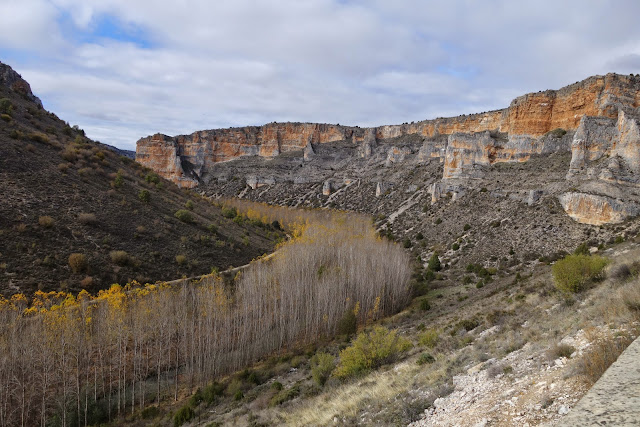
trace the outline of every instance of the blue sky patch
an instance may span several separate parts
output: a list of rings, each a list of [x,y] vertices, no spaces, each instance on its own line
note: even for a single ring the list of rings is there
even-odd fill
[[[87,28],[83,29],[76,26],[68,13],[64,12],[59,19],[59,23],[65,37],[66,38],[80,44],[85,43],[97,43],[99,44],[105,40],[111,40],[126,43],[132,43],[142,48],[149,49],[154,47],[154,43],[149,33],[143,28],[134,24],[125,22],[112,15],[105,14],[95,17]]]

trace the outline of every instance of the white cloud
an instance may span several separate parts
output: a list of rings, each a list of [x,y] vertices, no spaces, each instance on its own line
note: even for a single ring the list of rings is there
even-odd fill
[[[6,0],[0,4],[0,56],[5,48],[16,62],[8,62],[28,79],[47,107],[65,119],[86,129],[90,136],[131,150],[139,137],[158,132],[174,134],[208,128],[260,124],[276,120],[328,122],[359,125],[388,124],[506,107],[513,97],[527,92],[560,87],[591,75],[611,71],[640,72],[640,27],[635,24],[640,4],[631,0],[605,1],[543,1],[532,3],[493,0],[484,2],[407,0],[394,2],[354,0],[343,2],[325,0],[256,2],[249,0],[176,0],[171,7],[158,7],[154,0],[130,0]],[[110,39],[108,34],[91,35],[105,16],[120,24],[125,35]],[[127,40],[127,33],[138,34]]]

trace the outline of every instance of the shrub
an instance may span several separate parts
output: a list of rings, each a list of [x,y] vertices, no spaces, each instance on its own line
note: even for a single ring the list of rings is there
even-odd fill
[[[590,347],[588,351],[584,355],[581,361],[581,367],[583,372],[591,383],[595,383],[609,367],[629,345],[633,341],[632,337],[625,335],[620,336],[603,338],[597,339]]]
[[[224,386],[218,382],[214,382],[203,389],[202,394],[204,400],[207,404],[211,404],[215,402],[217,398],[223,394],[224,390]]]
[[[0,113],[0,118],[6,122],[10,122],[11,120],[11,116],[7,114],[3,114],[5,113],[1,114]]]
[[[0,113],[7,114],[11,114],[13,110],[13,106],[11,100],[7,98],[3,98],[1,99],[0,100]]]
[[[410,248],[412,245],[411,240],[409,238],[405,238],[403,242],[403,247],[406,248]]]
[[[159,176],[156,174],[152,172],[150,173],[148,173],[145,177],[145,181],[150,184],[158,184],[160,181]]]
[[[63,159],[67,161],[72,163],[76,161],[77,159],[77,153],[75,149],[71,147],[67,147],[62,151],[61,156]]]
[[[442,270],[441,269],[441,264],[437,252],[434,252],[430,259],[429,258],[428,267],[429,270],[434,272]]]
[[[479,322],[477,319],[473,318],[471,319],[465,319],[459,322],[458,322],[457,326],[466,330],[466,331],[470,331],[474,329],[478,326],[479,326]]]
[[[573,353],[577,350],[572,346],[567,344],[558,344],[549,350],[548,354],[550,358],[554,360],[562,357],[566,358],[570,358]]]
[[[123,175],[121,171],[118,171],[114,180],[111,185],[115,188],[121,188],[124,184],[124,179]]]
[[[81,253],[73,253],[69,256],[68,263],[71,268],[73,273],[78,273],[82,272],[86,270],[88,266],[87,260],[85,255]]]
[[[178,427],[184,424],[189,421],[195,417],[195,413],[193,409],[187,404],[179,409],[174,416],[174,427]]]
[[[427,353],[422,353],[419,357],[416,362],[419,365],[430,364],[436,361],[435,360],[435,359],[431,354]]]
[[[78,216],[78,221],[83,224],[86,225],[92,225],[98,222],[97,221],[95,214],[91,213],[80,213]]]
[[[416,236],[416,240],[423,240],[424,238],[423,234],[421,232],[417,232],[419,233]]]
[[[622,264],[612,269],[610,273],[610,277],[611,277],[618,280],[624,280],[631,276],[633,274],[630,268],[627,264]]]
[[[556,262],[552,268],[552,272],[556,288],[562,292],[567,293],[575,293],[583,290],[588,281],[601,277],[604,267],[609,263],[607,259],[599,256],[577,255],[570,255]]]
[[[281,404],[294,398],[300,394],[300,386],[296,385],[288,389],[284,389],[280,391],[275,395],[272,398],[270,402],[270,406],[276,406]]]
[[[183,222],[188,223],[192,223],[194,220],[193,216],[190,212],[186,210],[181,209],[177,211],[176,211],[174,215],[176,218]]]
[[[438,218],[435,220],[435,224],[438,225],[442,223],[442,219],[441,218]]]
[[[227,218],[234,218],[237,216],[237,212],[236,208],[233,207],[229,208],[223,207],[222,212],[223,216]]]
[[[431,309],[430,303],[429,302],[427,298],[422,298],[420,301],[419,306],[422,311],[427,311]]]
[[[151,419],[157,417],[160,413],[160,409],[156,406],[151,406],[144,408],[141,412],[141,417],[144,419]]]
[[[237,390],[234,395],[234,401],[239,401],[243,399],[244,398],[244,394],[243,394],[242,390]]]
[[[353,309],[348,309],[343,315],[338,322],[337,327],[337,333],[340,335],[350,335],[354,334],[357,330],[357,317]]]
[[[335,364],[335,357],[330,354],[322,352],[318,352],[310,359],[312,376],[317,385],[324,386],[334,368]]]
[[[116,251],[111,251],[110,254],[111,261],[115,264],[120,266],[124,266],[128,264],[130,260],[130,258],[127,252],[126,251],[118,250],[114,250]]]
[[[204,399],[203,394],[200,388],[198,388],[194,394],[189,398],[189,405],[193,408],[197,407]]]
[[[82,288],[86,288],[90,287],[93,283],[93,278],[90,276],[86,276],[80,283],[80,284]]]
[[[469,225],[468,223],[464,225],[463,230],[466,231],[470,230],[471,228],[470,223]]]
[[[176,255],[175,259],[177,263],[177,264],[182,265],[186,264],[187,259],[185,255]]]
[[[334,373],[337,378],[345,378],[360,375],[370,370],[394,361],[399,355],[403,353],[411,347],[411,343],[407,338],[397,336],[397,331],[391,331],[381,326],[376,326],[368,333],[364,332],[358,335],[351,346],[346,348],[340,352],[340,362]]]
[[[41,133],[33,133],[29,135],[30,139],[36,142],[47,144],[49,143],[49,139],[48,136]]]
[[[10,132],[9,136],[13,139],[20,140],[25,138],[25,134],[21,131],[14,129]]]
[[[194,206],[194,203],[190,200],[189,200],[185,203],[185,207],[189,210],[193,210]]]
[[[459,242],[458,244],[457,242],[453,244],[451,248],[453,249],[451,250],[457,251],[460,247]]]
[[[53,227],[54,223],[54,221],[52,217],[48,216],[40,216],[38,220],[39,225],[45,228],[49,228]]]
[[[435,347],[439,339],[439,333],[434,329],[428,329],[422,333],[418,336],[418,340],[419,344],[426,347],[431,348]]]
[[[148,190],[144,189],[138,193],[138,197],[140,201],[141,201],[144,203],[149,203],[150,199],[150,193]]]
[[[564,136],[567,132],[567,131],[561,128],[557,128],[548,132],[548,136],[549,135],[555,138],[560,138]]]
[[[584,242],[581,244],[575,249],[574,254],[579,255],[589,255],[589,249],[586,242]]]

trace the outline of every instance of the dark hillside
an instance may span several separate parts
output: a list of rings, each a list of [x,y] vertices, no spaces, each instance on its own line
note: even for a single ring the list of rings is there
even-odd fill
[[[196,194],[182,190],[131,160],[86,137],[82,130],[69,125],[44,109],[25,81],[9,67],[0,62],[0,293],[30,292],[39,289],[98,290],[116,282],[165,280],[208,273],[215,267],[222,269],[247,263],[252,259],[272,250],[274,241],[279,238],[278,232],[265,224],[224,217],[220,208]]]

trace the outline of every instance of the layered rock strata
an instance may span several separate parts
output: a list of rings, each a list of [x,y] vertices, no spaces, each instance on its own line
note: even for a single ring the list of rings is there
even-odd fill
[[[637,119],[640,102],[640,77],[608,74],[592,77],[559,90],[534,93],[515,98],[507,109],[450,118],[441,118],[408,124],[367,128],[305,123],[273,123],[260,126],[202,131],[174,137],[157,134],[138,141],[136,160],[184,187],[193,187],[215,175],[216,164],[249,156],[272,158],[288,152],[299,152],[300,162],[311,165],[327,161],[327,155],[317,155],[318,147],[340,143],[354,148],[357,159],[373,164],[375,156],[384,155],[384,166],[388,167],[408,161],[426,165],[434,159],[443,164],[442,181],[430,184],[429,192],[433,203],[450,193],[457,199],[466,193],[465,188],[473,185],[470,179],[480,179],[493,164],[526,162],[534,156],[543,156],[555,153],[571,153],[571,161],[566,179],[578,183],[574,190],[556,194],[566,212],[577,221],[593,224],[617,222],[636,214],[635,196],[627,196],[626,189],[637,185],[636,175],[640,174],[640,132]],[[253,188],[283,179],[296,183],[309,182],[315,178],[297,173],[292,169],[281,176],[276,173],[269,180],[247,176],[247,186]],[[316,178],[323,183],[322,193],[327,197],[339,187],[327,175]],[[345,159],[334,159],[330,170],[336,170]],[[527,204],[535,204],[537,194],[527,198]]]

